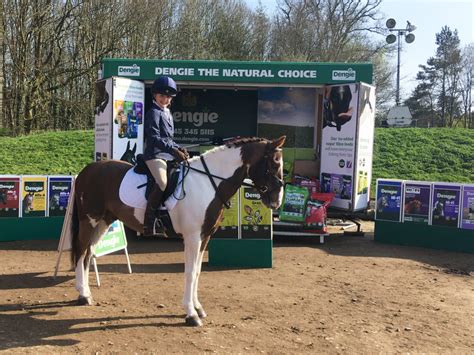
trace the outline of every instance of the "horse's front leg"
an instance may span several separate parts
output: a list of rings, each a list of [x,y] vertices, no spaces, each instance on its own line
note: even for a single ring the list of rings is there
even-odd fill
[[[194,306],[200,318],[204,318],[208,316],[207,315],[203,307],[199,301],[198,296],[198,289],[199,279],[201,272],[202,266],[202,262],[208,240],[204,241],[203,241],[199,252],[197,266],[196,280],[194,284],[193,297]]]
[[[186,313],[186,317],[185,321],[187,325],[194,326],[202,326],[202,322],[196,310],[196,306],[194,303],[195,298],[194,295],[195,288],[197,288],[197,279],[199,267],[198,266],[201,243],[200,235],[194,235],[184,238],[185,250],[185,285],[183,303]]]

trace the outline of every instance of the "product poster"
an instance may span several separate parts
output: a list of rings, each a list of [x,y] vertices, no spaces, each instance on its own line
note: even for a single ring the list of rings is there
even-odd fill
[[[46,204],[47,182],[47,176],[23,176],[22,179],[21,197],[22,199],[21,207],[22,211],[22,217],[42,217],[46,216]]]
[[[376,207],[375,220],[401,222],[401,214],[402,210],[401,206],[402,194],[402,181],[378,180],[377,184]]]
[[[112,138],[112,105],[112,78],[96,82],[96,95],[95,118],[95,160],[97,161],[111,159]]]
[[[241,218],[241,239],[271,239],[272,235],[272,210],[266,207],[261,201],[260,193],[256,189],[245,187],[240,188],[241,194],[241,208],[240,212]]]
[[[66,212],[73,181],[73,177],[59,177],[50,176],[48,179],[48,216],[64,216]]]
[[[461,226],[461,228],[474,230],[474,185],[463,185],[462,203]]]
[[[20,177],[12,176],[0,176],[0,218],[5,217],[20,217]]]
[[[345,84],[325,87],[324,92],[322,118],[323,116],[323,126],[321,142],[321,179],[326,188],[323,192],[333,192],[337,195],[330,206],[337,208],[351,210],[355,207],[352,202],[352,191],[354,186],[356,158],[356,150],[357,128],[359,97],[357,84]],[[358,169],[367,172],[367,183],[369,180],[369,169],[372,163],[367,159],[371,158],[371,150],[369,140],[362,153],[366,158],[366,165]],[[364,193],[366,184],[362,180],[360,190],[364,196],[368,196]],[[371,129],[367,138],[371,135]],[[362,178],[366,177],[363,173]]]
[[[448,226],[457,228],[459,223],[459,218],[461,195],[461,186],[457,185],[448,185],[434,184],[433,188],[432,205],[432,217],[431,221],[432,225],[437,225]]]
[[[403,222],[413,222],[418,223],[429,224],[430,208],[431,184],[405,183],[404,190],[404,199],[403,218]]]
[[[113,77],[113,105],[112,120],[113,124],[112,135],[112,155],[111,159],[124,160],[132,163],[137,155],[143,151],[143,127],[144,113],[145,87],[143,82],[126,78]]]
[[[223,217],[221,222],[216,232],[214,233],[213,238],[232,238],[237,239],[239,236],[239,191],[229,200],[230,208],[228,209],[224,207]]]
[[[321,192],[328,193],[334,193],[336,198],[343,200],[351,200],[352,196],[352,175],[345,175],[322,173]]]

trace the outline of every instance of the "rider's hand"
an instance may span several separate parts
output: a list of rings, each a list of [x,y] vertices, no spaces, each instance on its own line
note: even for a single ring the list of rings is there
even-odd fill
[[[178,147],[178,150],[185,154],[186,155],[186,159],[189,159],[190,156],[187,150],[185,149],[187,148],[182,147]]]
[[[186,160],[187,160],[188,156],[180,150],[178,148],[174,148],[172,152],[172,154],[176,161],[179,162]]]

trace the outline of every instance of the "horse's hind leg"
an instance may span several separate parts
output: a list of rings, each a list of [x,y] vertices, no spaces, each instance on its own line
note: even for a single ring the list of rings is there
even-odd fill
[[[75,271],[76,279],[76,289],[79,293],[78,302],[79,305],[91,305],[93,302],[92,296],[89,285],[89,267],[92,256],[92,245],[96,244],[107,229],[108,228],[108,224],[102,220],[97,223],[92,220],[90,221],[81,221],[79,231],[79,242],[80,249],[78,253],[80,256],[77,263]]]
[[[186,313],[186,324],[192,326],[201,326],[202,322],[195,307],[194,301],[195,297],[194,297],[196,285],[198,268],[199,256],[201,244],[201,240],[199,235],[184,237],[185,251],[185,288],[184,292],[183,303]]]

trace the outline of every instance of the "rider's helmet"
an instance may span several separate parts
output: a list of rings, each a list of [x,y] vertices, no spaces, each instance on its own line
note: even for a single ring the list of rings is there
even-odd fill
[[[173,97],[176,96],[177,92],[178,92],[176,83],[171,77],[165,76],[161,76],[155,80],[152,85],[151,90],[152,94],[154,94],[158,93],[164,95]]]

